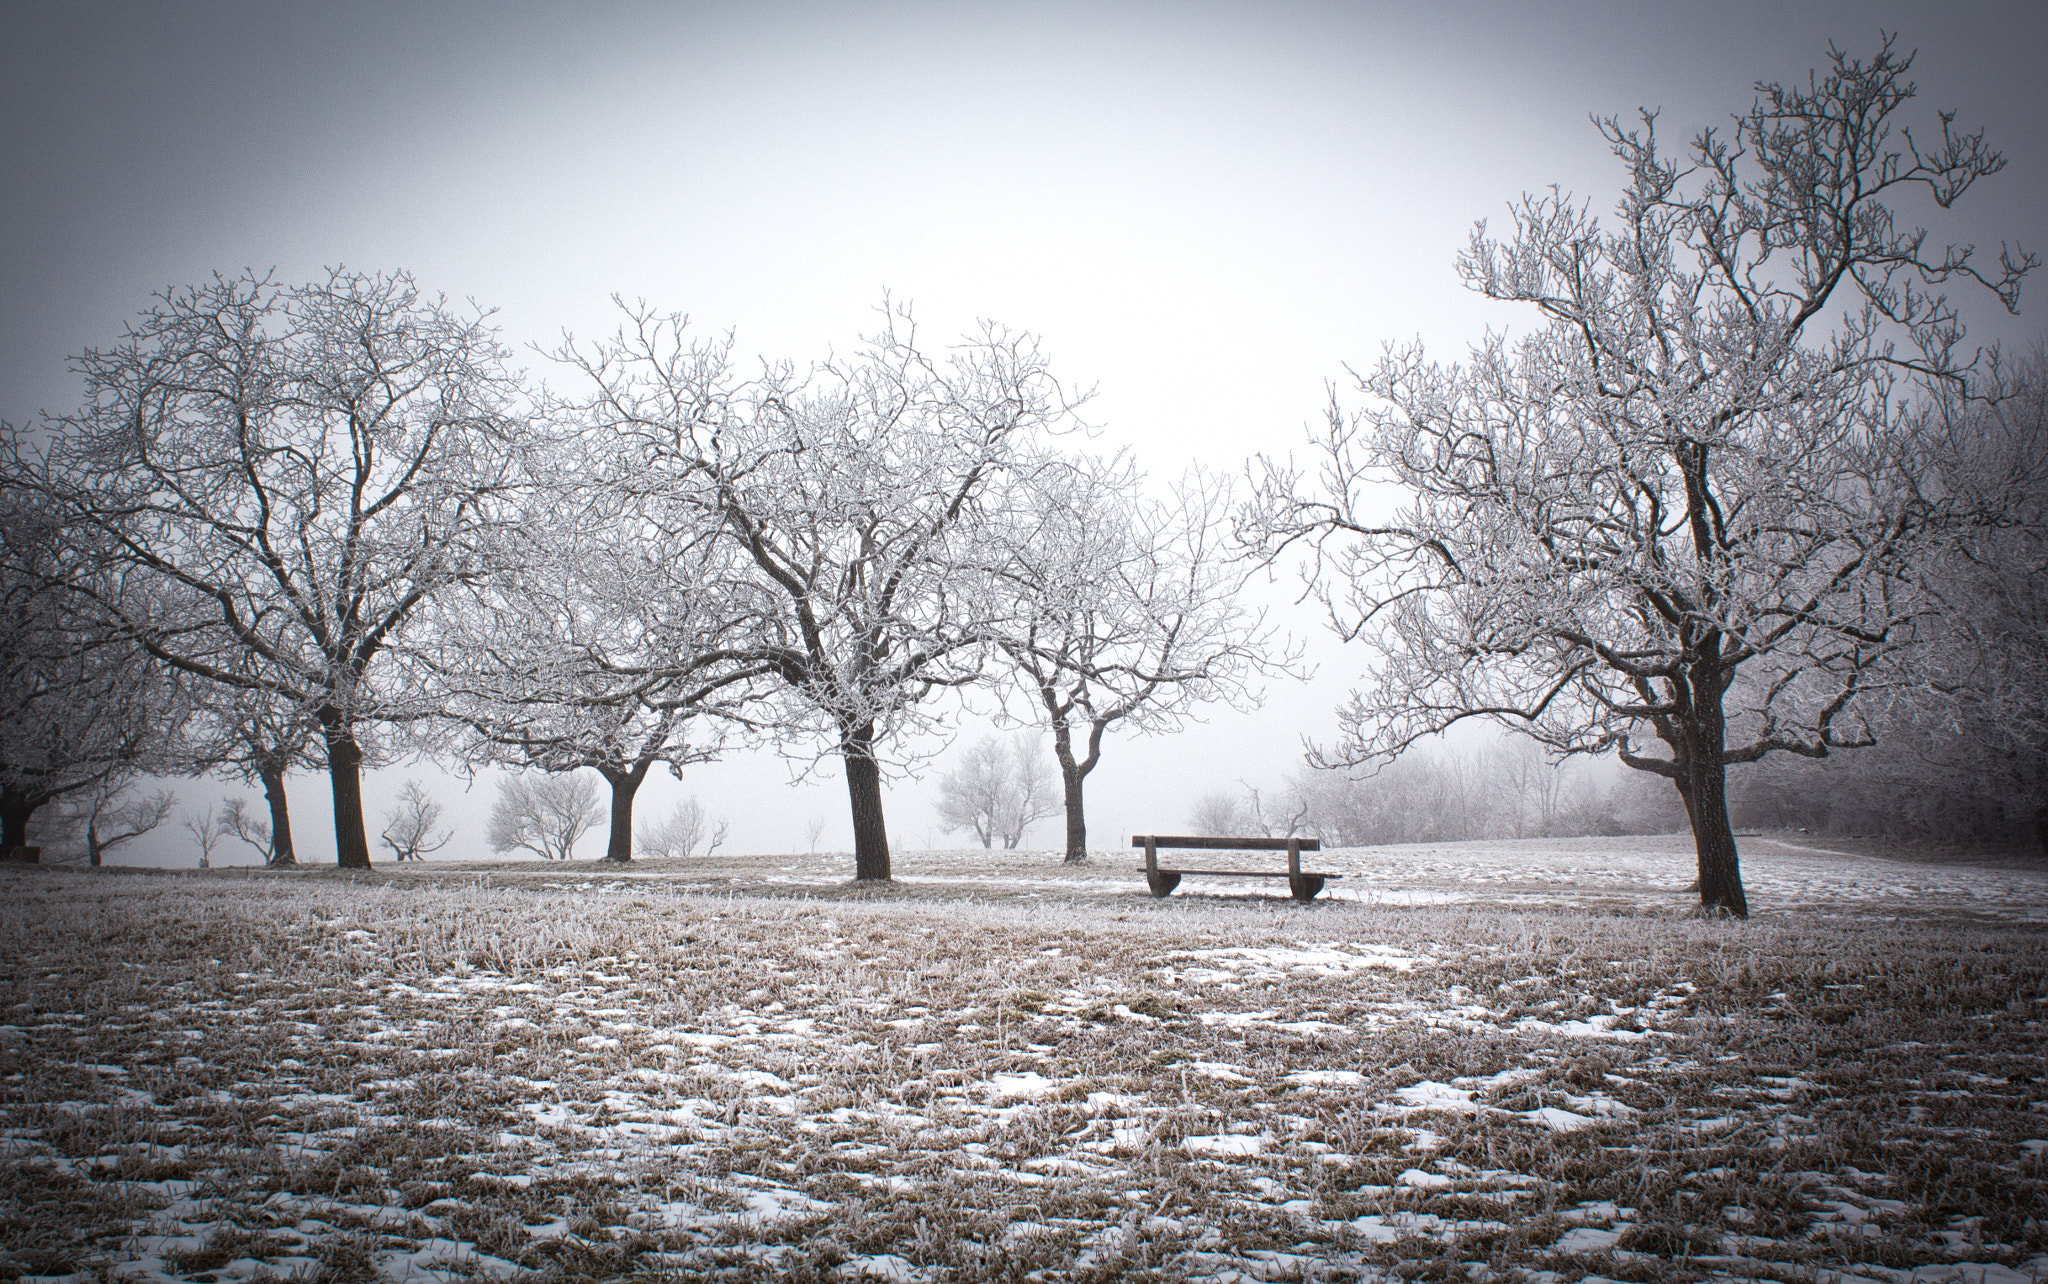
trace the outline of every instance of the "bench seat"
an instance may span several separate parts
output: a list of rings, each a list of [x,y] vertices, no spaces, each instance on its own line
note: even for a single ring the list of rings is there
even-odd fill
[[[1322,890],[1327,880],[1341,878],[1342,874],[1303,871],[1300,866],[1300,852],[1320,850],[1319,839],[1297,838],[1142,835],[1133,837],[1132,846],[1145,851],[1146,861],[1140,869],[1147,877],[1148,889],[1155,898],[1169,895],[1184,877],[1241,877],[1286,878],[1293,898],[1306,904]],[[1286,851],[1287,867],[1280,869],[1178,869],[1159,866],[1157,853],[1161,849],[1228,851]]]

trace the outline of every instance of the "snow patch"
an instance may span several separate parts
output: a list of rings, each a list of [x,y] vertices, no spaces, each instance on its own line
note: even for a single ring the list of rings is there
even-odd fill
[[[1061,1086],[1059,1082],[1045,1077],[1035,1072],[999,1073],[977,1086],[981,1094],[995,1100],[1039,1099],[1057,1092]]]
[[[1360,1072],[1345,1070],[1307,1070],[1293,1072],[1283,1077],[1281,1082],[1288,1085],[1306,1088],[1364,1087],[1371,1081]]]
[[[1521,1118],[1558,1132],[1569,1132],[1595,1126],[1600,1120],[1554,1107],[1545,1107],[1534,1110],[1514,1113]]]
[[[1262,1136],[1248,1134],[1217,1134],[1184,1138],[1183,1147],[1191,1153],[1231,1157],[1257,1155],[1265,1151],[1266,1141]]]
[[[1429,1111],[1441,1111],[1453,1113],[1475,1113],[1480,1109],[1473,1100],[1474,1090],[1457,1088],[1429,1079],[1394,1091],[1399,1104],[1390,1108],[1396,1113],[1409,1113]]]

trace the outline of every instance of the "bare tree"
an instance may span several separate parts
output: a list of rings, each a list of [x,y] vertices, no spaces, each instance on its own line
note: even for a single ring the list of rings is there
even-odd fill
[[[1259,789],[1247,787],[1245,812],[1250,824],[1249,833],[1257,836],[1290,838],[1306,833],[1309,809],[1306,799],[1290,796],[1284,792],[1270,805]]]
[[[987,737],[969,753],[967,762],[941,779],[937,808],[943,827],[949,831],[970,830],[985,849],[993,846],[997,814],[1002,806],[1008,755],[997,740]]]
[[[192,836],[199,848],[199,868],[208,870],[211,866],[211,854],[228,832],[213,809],[209,808],[206,812],[195,815],[188,812],[182,819],[182,827]]]
[[[228,799],[223,816],[234,836],[258,848],[269,868],[295,868],[297,861],[285,784],[291,770],[321,767],[319,724],[308,709],[262,687],[201,683],[194,693],[198,712],[191,735],[190,767],[199,770],[221,770],[262,787],[269,819],[261,822],[247,815],[243,799]]]
[[[87,854],[89,867],[101,867],[105,854],[117,846],[150,832],[162,825],[176,808],[176,796],[170,789],[160,789],[140,797],[127,796],[124,792],[101,789],[93,793],[91,806],[86,815]]]
[[[1238,794],[1224,790],[1210,792],[1198,799],[1188,818],[1188,822],[1197,834],[1212,836],[1249,836],[1247,832],[1254,822],[1244,801]]]
[[[391,849],[398,861],[417,860],[444,847],[453,839],[453,827],[434,832],[444,811],[442,804],[432,798],[417,779],[407,779],[401,788],[397,805],[388,812],[381,836],[382,843]]]
[[[88,350],[77,362],[86,382],[85,408],[55,422],[42,458],[22,458],[69,525],[93,535],[123,572],[96,601],[103,614],[165,662],[191,676],[271,695],[311,714],[318,726],[333,792],[338,864],[369,867],[360,778],[368,732],[379,724],[426,716],[391,673],[424,602],[480,569],[468,549],[493,518],[492,498],[511,486],[523,426],[514,406],[520,387],[486,321],[422,296],[411,278],[335,271],[324,281],[288,288],[252,274],[165,293],[114,348]]]
[[[1514,837],[1554,836],[1563,802],[1565,778],[1563,764],[1549,759],[1541,745],[1525,736],[1511,736],[1488,753],[1488,773],[1511,823]]]
[[[1892,213],[1898,198],[1925,193],[1945,208],[2004,161],[1943,117],[1937,142],[1891,133],[1913,89],[1889,40],[1868,64],[1831,49],[1831,67],[1804,87],[1765,86],[1728,135],[1706,128],[1676,160],[1661,151],[1653,113],[1635,130],[1605,119],[1598,126],[1630,179],[1609,228],[1561,192],[1521,198],[1506,242],[1476,230],[1457,270],[1473,290],[1535,309],[1540,325],[1513,343],[1495,334],[1458,366],[1430,363],[1419,348],[1391,350],[1360,383],[1369,403],[1354,414],[1332,405],[1313,483],[1292,465],[1267,461],[1247,531],[1271,556],[1297,544],[1314,550],[1319,589],[1343,637],[1370,636],[1384,658],[1341,713],[1345,737],[1322,761],[1350,765],[1388,757],[1467,717],[1519,725],[1561,753],[1616,750],[1624,763],[1674,782],[1696,837],[1703,908],[1747,913],[1726,801],[1726,768],[1782,751],[1814,756],[1872,740],[1866,702],[1916,644],[1928,606],[1917,585],[1931,543],[1982,515],[1922,484],[1944,442],[1930,396],[1968,386],[1961,322],[1940,283],[1957,279],[1985,284],[2011,309],[2034,257],[2008,249],[1997,268],[1981,271],[1968,247],[1937,250]],[[1414,496],[1390,519],[1372,486],[1387,479]]]
[[[641,827],[638,838],[639,854],[645,857],[687,857],[693,854],[698,845],[706,840],[709,830],[708,818],[699,800],[693,796],[680,804],[665,820]]]
[[[82,862],[93,869],[103,865],[105,856],[118,846],[157,828],[176,810],[176,794],[165,788],[140,797],[128,792],[133,782],[129,776],[116,774],[79,791],[65,795],[38,813],[29,827],[30,845],[40,847],[42,863]]]
[[[117,629],[110,629],[91,611],[86,586],[108,593],[94,549],[80,546],[42,497],[25,484],[18,469],[9,465],[0,481],[0,859],[25,859],[30,822],[49,803],[79,796],[112,797],[138,773],[178,770],[184,760],[182,733],[191,713],[185,687]]]
[[[700,344],[685,335],[683,319],[636,313],[620,338],[591,352],[565,351],[599,389],[577,416],[589,431],[615,431],[633,442],[640,463],[631,480],[640,511],[663,539],[690,540],[710,530],[742,556],[756,615],[754,655],[770,669],[775,703],[757,716],[777,723],[777,744],[793,754],[807,740],[842,759],[851,809],[856,878],[887,879],[891,870],[880,780],[888,744],[902,731],[929,723],[920,706],[933,691],[977,681],[997,605],[989,586],[1000,524],[988,509],[1038,433],[1063,422],[1070,407],[1031,338],[988,326],[939,360],[919,348],[907,314],[887,309],[884,328],[856,352],[801,376],[785,365],[743,382],[731,372],[729,344]]]
[[[969,751],[965,762],[940,780],[937,810],[946,830],[970,830],[986,849],[1000,838],[1006,850],[1017,848],[1030,824],[1060,813],[1050,780],[1030,742],[1020,739],[1006,742],[987,736]]]
[[[497,532],[493,572],[436,603],[435,704],[463,730],[454,745],[471,767],[497,762],[558,773],[591,767],[610,785],[610,829],[605,860],[631,860],[634,799],[652,768],[663,764],[679,779],[685,765],[714,759],[723,748],[723,719],[742,715],[767,667],[751,654],[753,594],[734,586],[733,550],[710,525],[691,533],[651,522],[631,493],[640,464],[626,439],[603,428],[570,435],[535,466],[544,470],[519,522]]]
[[[278,860],[279,851],[272,825],[249,812],[247,799],[240,796],[231,796],[223,801],[220,817],[220,825],[224,836],[234,838],[254,849],[269,867],[291,867],[296,865],[295,859],[289,862]]]
[[[1220,702],[1243,711],[1259,704],[1258,677],[1294,671],[1300,652],[1265,621],[1262,613],[1243,604],[1243,568],[1233,566],[1223,544],[1231,500],[1227,479],[1191,471],[1164,504],[1142,498],[1141,479],[1126,459],[1045,460],[1018,481],[1013,542],[1004,572],[1012,600],[998,641],[1015,678],[1046,719],[1060,771],[1066,819],[1066,861],[1086,859],[1085,780],[1100,761],[1105,733],[1115,726],[1151,733],[1179,728],[1204,704]]]
[[[827,827],[827,820],[821,816],[814,816],[806,822],[807,851],[814,856],[817,852],[818,845]]]
[[[538,777],[506,776],[490,816],[486,836],[492,851],[502,853],[527,849],[547,859],[569,860],[577,840],[599,824],[603,813],[597,801],[595,784],[588,778],[573,773]]]

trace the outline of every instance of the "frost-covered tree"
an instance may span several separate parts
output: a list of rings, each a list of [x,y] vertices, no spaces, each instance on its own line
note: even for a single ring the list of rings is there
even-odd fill
[[[182,817],[181,825],[193,839],[199,850],[198,867],[202,869],[211,869],[211,854],[228,834],[228,829],[212,807],[203,812],[195,814],[189,812]]]
[[[48,803],[70,798],[112,798],[139,773],[174,771],[185,761],[181,737],[191,709],[185,688],[123,633],[98,615],[83,588],[111,594],[104,567],[63,528],[59,515],[11,469],[0,481],[0,860],[27,856],[29,824]]]
[[[295,868],[297,861],[285,784],[290,771],[321,767],[319,724],[309,709],[264,687],[201,683],[194,692],[196,713],[190,734],[192,768],[220,771],[261,786],[268,815],[267,821],[248,815],[243,799],[229,799],[222,817],[233,836],[258,848],[268,867]]]
[[[249,800],[240,796],[230,796],[223,800],[220,815],[220,824],[225,836],[234,838],[253,849],[267,866],[287,868],[297,865],[295,859],[288,862],[279,859],[280,849],[271,823],[249,811]],[[284,839],[289,842],[289,830]]]
[[[426,716],[394,665],[428,599],[479,570],[472,546],[493,519],[493,499],[516,481],[515,461],[527,426],[517,404],[521,386],[486,320],[422,295],[408,274],[373,275],[337,270],[322,280],[290,288],[251,274],[164,293],[113,348],[87,350],[76,363],[87,385],[82,409],[52,422],[42,457],[25,459],[66,524],[90,535],[117,569],[96,601],[104,617],[184,675],[260,692],[311,713],[332,785],[339,865],[369,866],[360,779],[368,735],[378,724]]]
[[[118,846],[155,830],[165,822],[176,808],[177,800],[174,791],[160,788],[145,795],[135,796],[119,790],[110,794],[103,789],[94,791],[91,807],[85,813],[88,866],[96,868],[102,865],[106,854]]]
[[[103,866],[106,856],[116,848],[160,827],[177,809],[176,793],[163,787],[144,794],[133,793],[134,778],[116,774],[86,789],[68,794],[39,811],[29,829],[29,845],[40,847],[42,863],[81,861],[93,869]]]
[[[1219,703],[1245,711],[1259,704],[1258,677],[1293,672],[1299,651],[1245,601],[1243,569],[1225,546],[1231,500],[1228,480],[1192,471],[1163,502],[1145,497],[1140,476],[1127,459],[1083,457],[1042,460],[1015,483],[1014,526],[1002,581],[1011,598],[997,640],[1012,677],[1047,725],[1061,776],[1067,862],[1086,859],[1085,781],[1101,760],[1105,733],[1118,727],[1148,734],[1177,729],[1206,704]]]
[[[721,752],[728,718],[744,716],[768,667],[755,653],[757,596],[735,566],[736,551],[709,519],[696,531],[651,520],[635,491],[641,464],[627,439],[606,425],[589,425],[534,461],[535,485],[519,520],[496,533],[490,559],[494,570],[436,602],[431,686],[436,706],[457,734],[435,738],[434,747],[451,747],[472,767],[495,763],[559,773],[590,767],[610,785],[608,860],[624,862],[632,856],[634,799],[653,767],[665,766],[679,778],[685,765],[712,760]],[[676,518],[657,500],[656,514]]]
[[[455,835],[452,826],[436,832],[445,809],[417,779],[407,779],[401,787],[397,804],[387,813],[380,837],[383,844],[391,850],[398,861],[417,860],[446,846]]]
[[[1889,42],[1867,63],[1837,51],[1807,85],[1767,85],[1727,131],[1706,128],[1678,155],[1664,149],[1653,112],[1636,128],[1598,122],[1628,181],[1610,221],[1558,191],[1521,198],[1505,240],[1476,229],[1457,271],[1478,293],[1533,310],[1535,326],[1515,339],[1495,333],[1457,364],[1432,363],[1419,348],[1392,349],[1360,382],[1362,409],[1331,408],[1312,472],[1267,460],[1247,529],[1268,555],[1303,546],[1338,632],[1376,644],[1378,668],[1342,711],[1343,739],[1324,760],[1348,766],[1383,760],[1467,717],[1518,725],[1563,753],[1614,750],[1626,764],[1673,782],[1693,825],[1704,908],[1747,913],[1726,800],[1726,769],[1781,751],[1817,757],[1872,740],[1868,699],[1893,686],[1930,610],[1923,579],[1943,541],[1984,514],[1926,484],[1947,444],[1936,398],[1969,387],[1962,323],[1942,283],[1983,284],[2011,309],[2033,257],[2011,249],[1989,268],[1967,247],[1940,248],[1894,213],[1901,199],[1929,198],[1944,209],[2004,163],[1977,132],[1903,130],[1909,62]],[[1381,482],[1409,496],[1391,512]]]
[[[1487,776],[1497,792],[1500,810],[1507,819],[1514,838],[1555,835],[1565,800],[1566,777],[1563,764],[1549,759],[1542,746],[1526,737],[1511,736],[1487,754]]]
[[[986,737],[969,750],[960,766],[943,776],[939,784],[938,814],[946,830],[972,832],[986,849],[1000,839],[1005,849],[1015,849],[1032,823],[1059,814],[1061,808],[1053,784],[1035,747],[1027,740]]]
[[[796,754],[812,743],[841,759],[848,790],[857,879],[887,879],[891,867],[880,785],[890,744],[901,732],[930,725],[926,696],[978,680],[1001,602],[991,587],[1003,481],[1033,454],[1035,438],[1065,421],[1071,408],[1032,338],[988,325],[941,356],[920,348],[906,313],[888,310],[882,330],[852,353],[802,374],[784,364],[742,380],[730,362],[730,343],[696,343],[680,318],[636,314],[616,341],[568,354],[597,387],[575,416],[589,430],[613,430],[633,443],[639,464],[630,492],[658,538],[688,541],[709,530],[743,562],[756,610],[752,652],[768,669],[772,697],[749,716],[775,725],[777,746]]]
[[[704,845],[704,854],[708,855],[723,842],[727,829],[726,821],[712,822],[698,799],[693,796],[683,802],[663,820],[643,826],[638,836],[638,850],[642,856],[678,858],[695,854],[700,844]]]
[[[574,774],[505,777],[489,818],[486,836],[492,851],[502,854],[527,849],[546,859],[570,860],[576,841],[600,823],[603,813],[597,801],[596,785],[587,777]]]
[[[1227,790],[1210,791],[1199,798],[1189,813],[1188,822],[1196,834],[1208,836],[1247,836],[1253,823],[1245,800]]]

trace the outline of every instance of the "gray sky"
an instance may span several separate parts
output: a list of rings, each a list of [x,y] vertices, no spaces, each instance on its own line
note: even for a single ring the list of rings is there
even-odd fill
[[[915,304],[927,335],[951,334],[981,315],[1040,332],[1064,379],[1101,388],[1088,415],[1160,476],[1195,460],[1234,470],[1249,453],[1292,448],[1345,364],[1369,363],[1384,342],[1424,338],[1441,357],[1524,317],[1465,295],[1449,267],[1471,226],[1525,190],[1557,184],[1608,208],[1620,177],[1586,118],[1658,106],[1673,143],[1747,105],[1753,81],[1803,79],[1833,41],[1868,54],[1884,27],[1918,50],[1919,120],[1947,108],[2006,154],[2010,167],[1934,224],[1937,238],[2048,249],[2048,5],[1903,3],[1249,4],[28,4],[0,3],[0,416],[21,423],[76,397],[66,357],[112,340],[153,291],[249,266],[305,281],[329,265],[411,269],[425,287],[490,306],[515,344],[609,330],[614,292],[738,333],[741,349],[806,360],[859,334],[884,290]],[[1225,713],[1173,740],[1113,743],[1090,787],[1094,836],[1180,827],[1194,797],[1240,779],[1274,783],[1295,764],[1301,735],[1322,736],[1360,658],[1318,641],[1319,681],[1279,692],[1255,718]],[[791,850],[811,814],[829,816],[826,844],[846,844],[843,791],[789,793],[773,760],[745,759],[699,770],[645,799],[651,813],[685,791],[732,818],[740,850]],[[921,847],[933,818],[925,787],[892,790],[890,829],[898,847]],[[293,790],[302,852],[331,859],[320,781]],[[2031,340],[2043,278],[2017,321],[1969,301],[1978,336]],[[477,832],[488,790],[462,805]]]

